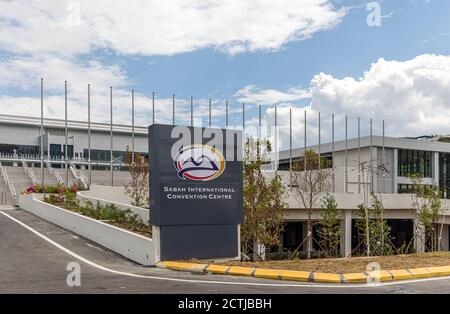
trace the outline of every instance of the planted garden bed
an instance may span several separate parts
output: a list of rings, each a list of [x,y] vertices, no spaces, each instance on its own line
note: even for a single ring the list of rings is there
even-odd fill
[[[291,260],[278,260],[255,262],[243,262],[235,261],[223,263],[224,265],[243,266],[248,267],[292,270],[331,273],[341,273],[364,272],[368,264],[372,262],[378,262],[382,269],[390,270],[397,269],[407,269],[425,267],[442,266],[446,266],[450,265],[450,252],[432,252],[428,253],[421,253],[374,257],[361,257],[339,258],[318,259],[306,260],[297,259]]]
[[[89,201],[84,201],[82,205],[76,197],[77,193],[80,189],[75,185],[66,189],[63,185],[56,185],[42,187],[38,185],[27,189],[23,194],[43,194],[42,201],[65,209],[124,229],[151,238],[151,226],[146,224],[135,214],[129,209],[121,209],[113,204],[101,204],[97,201],[96,205]]]
[[[142,224],[134,216],[127,213],[120,212],[113,206],[98,206],[89,205],[79,206],[73,195],[76,193],[75,189],[67,191],[59,189],[56,194],[23,193],[19,199],[19,207],[41,218],[77,234],[142,265],[155,265],[155,248],[152,239],[148,237],[150,235],[149,226]],[[141,234],[135,231],[141,229]],[[142,235],[144,232],[147,236]]]

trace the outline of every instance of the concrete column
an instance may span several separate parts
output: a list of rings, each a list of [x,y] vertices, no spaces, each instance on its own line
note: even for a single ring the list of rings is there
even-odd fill
[[[393,172],[392,176],[393,188],[393,193],[396,194],[397,194],[398,190],[398,185],[397,181],[398,177],[398,149],[394,149],[393,167],[392,172]]]
[[[416,251],[416,252],[421,253],[425,252],[425,237],[424,228],[422,224],[416,219],[415,222],[416,228],[416,235],[414,243]]]
[[[13,158],[16,159],[18,159],[18,154],[16,150],[14,150],[13,154]],[[14,160],[13,165],[14,167],[18,167],[18,162],[15,162]]]
[[[449,245],[449,225],[445,224],[443,226],[440,224],[438,224],[438,232],[440,232],[442,226],[442,232],[440,241],[440,245],[439,249],[441,249],[445,251],[449,251],[450,250]]]
[[[152,241],[154,244],[155,263],[157,263],[161,261],[161,256],[160,237],[160,226],[158,226],[152,225]]]
[[[439,186],[439,152],[433,152],[432,155],[432,171],[433,185],[438,186]]]
[[[346,257],[350,256],[352,249],[351,245],[352,243],[352,211],[348,209],[344,209],[343,211],[342,209],[341,231],[341,239],[340,252],[342,257]]]

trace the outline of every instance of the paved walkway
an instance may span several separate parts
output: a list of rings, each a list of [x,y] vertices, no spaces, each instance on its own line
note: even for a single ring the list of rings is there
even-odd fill
[[[283,282],[272,280],[214,275],[193,274],[162,269],[141,267],[80,237],[21,210],[5,209],[0,211],[0,293],[233,293],[386,293],[450,293],[450,279],[427,280],[418,282],[388,284],[376,287],[356,286],[342,286],[314,284],[299,284],[292,282]],[[81,267],[81,287],[69,287],[65,281],[69,272],[66,268],[69,262],[78,262]]]

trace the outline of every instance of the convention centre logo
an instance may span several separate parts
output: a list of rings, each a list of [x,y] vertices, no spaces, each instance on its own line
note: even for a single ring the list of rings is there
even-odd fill
[[[195,144],[182,147],[174,160],[174,165],[177,171],[178,177],[184,180],[187,179],[194,181],[210,181],[216,179],[224,172],[226,165],[225,159],[222,153],[217,149],[209,145]]]

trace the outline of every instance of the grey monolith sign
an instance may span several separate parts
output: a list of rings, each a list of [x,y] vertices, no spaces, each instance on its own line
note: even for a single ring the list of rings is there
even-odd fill
[[[166,260],[196,258],[203,259],[226,258],[235,258],[239,256],[239,225],[242,221],[243,194],[242,167],[242,135],[241,131],[153,124],[149,128],[150,195],[150,223],[153,227],[153,240],[157,249],[156,260]]]

